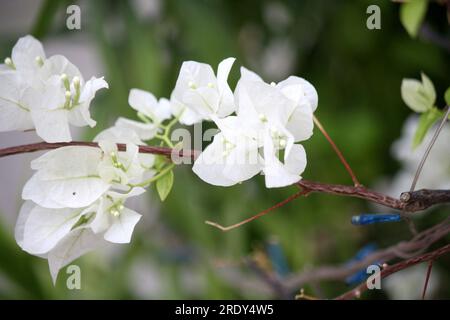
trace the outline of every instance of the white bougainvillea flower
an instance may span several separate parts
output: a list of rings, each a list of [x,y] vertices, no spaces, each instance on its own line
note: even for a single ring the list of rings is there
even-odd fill
[[[279,160],[278,153],[271,137],[267,137],[264,147],[264,166],[263,170],[265,178],[265,183],[266,187],[271,188],[282,187],[294,184],[300,180],[302,174],[306,167],[306,153],[302,145],[296,144],[292,145],[290,151],[286,157],[285,157],[283,162]]]
[[[172,95],[173,99],[190,109],[199,115],[202,120],[211,120],[211,116],[216,116],[220,118],[226,117],[235,111],[233,96],[232,92],[227,82],[228,75],[236,58],[227,58],[219,64],[216,77],[213,70],[210,65],[193,61],[188,61],[183,63],[174,89]]]
[[[141,140],[143,133],[136,129],[132,126],[120,124],[119,125],[116,121],[116,125],[107,129],[99,133],[94,139],[95,142],[106,141],[117,143],[126,144],[130,144],[138,146],[146,144]],[[154,166],[155,157],[153,154],[140,153],[139,152],[137,156],[143,169],[146,170],[145,174],[147,178],[155,172],[150,169]]]
[[[301,77],[291,76],[277,84],[272,83],[271,86],[278,90],[295,105],[292,110],[288,110],[289,115],[286,123],[282,121],[286,127],[292,134],[294,137],[295,142],[307,140],[313,135],[313,112],[317,109],[318,103],[318,94],[313,85]],[[243,67],[241,69],[241,78],[240,82],[246,83],[259,82],[264,82],[257,74]],[[235,94],[238,107],[240,103],[239,100],[240,95],[239,91],[241,86],[238,84]]]
[[[125,207],[124,203],[127,198],[139,195],[146,191],[142,188],[133,188],[130,192],[126,193],[108,192],[99,200],[95,216],[90,224],[90,228],[96,233],[103,233],[104,239],[107,241],[114,243],[129,243],[135,226],[142,216],[138,213]]]
[[[127,198],[142,194],[145,190],[141,188],[135,188],[127,193],[120,193],[109,191],[92,205],[86,208],[71,208],[51,209],[41,207],[30,201],[25,202],[21,209],[15,229],[15,238],[21,248],[31,254],[48,259],[53,280],[56,281],[58,270],[85,253],[107,243],[106,241],[114,243],[129,243],[135,226],[142,216],[134,211],[123,206]]]
[[[130,183],[136,183],[141,180],[145,169],[141,164],[139,156],[139,147],[130,143],[126,145],[126,152],[119,152],[116,143],[109,140],[102,140],[98,143],[103,152],[102,159],[98,166],[98,171],[101,178],[108,183],[122,185],[126,185]]]
[[[25,185],[22,194],[23,200],[31,200],[42,207],[49,208],[80,208],[85,207],[91,204],[110,188],[109,182],[102,179],[99,174],[98,166],[102,159],[102,151],[98,148],[79,146],[69,146],[50,151],[37,159],[31,162],[31,168],[37,171]]]
[[[258,144],[254,137],[255,133],[245,129],[245,125],[240,117],[230,116],[221,120],[217,119],[216,122],[221,132],[216,135],[213,141],[200,155],[196,160],[193,166],[193,171],[204,181],[211,184],[221,186],[230,186],[249,179],[261,171],[261,158],[258,152]]]
[[[291,77],[277,84],[267,84],[255,73],[244,68],[241,70],[242,76],[235,90],[235,98],[237,109],[237,117],[230,116],[220,120],[216,115],[211,116],[221,131],[199,157],[193,167],[193,171],[206,182],[216,185],[229,186],[248,179],[262,171],[265,176],[266,186],[270,188],[287,186],[299,181],[306,165],[306,155],[302,146],[294,144],[294,142],[306,140],[312,135],[313,123],[313,112],[317,106],[317,94],[314,88],[302,78]],[[259,154],[263,155],[255,158],[259,160],[251,162],[245,156],[240,158],[246,160],[238,164],[237,155]],[[280,150],[284,150],[284,157],[280,158]]]
[[[171,117],[171,109],[169,100],[162,98],[158,101],[155,96],[151,93],[140,89],[131,89],[129,95],[128,101],[130,106],[141,114],[150,119],[155,123],[158,124]]]
[[[0,121],[0,131],[36,129],[37,134],[47,142],[66,142],[71,141],[69,124],[77,126],[95,126],[95,121],[91,119],[89,111],[90,104],[97,91],[102,88],[108,88],[108,84],[101,78],[93,78],[85,83],[82,76],[77,67],[68,61],[64,56],[56,55],[47,59],[40,42],[31,36],[21,37],[14,47],[11,58],[7,58],[0,72],[0,111],[3,115]]]

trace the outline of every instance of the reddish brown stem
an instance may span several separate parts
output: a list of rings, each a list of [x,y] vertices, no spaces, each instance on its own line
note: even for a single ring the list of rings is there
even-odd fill
[[[426,295],[427,287],[428,289],[428,284],[432,269],[433,265],[433,260],[430,260],[428,265],[426,277],[424,286],[422,294],[422,300],[424,300]]]
[[[314,116],[314,122],[319,129],[327,140],[335,152],[347,171],[351,177],[352,180],[355,187],[359,187],[361,185],[353,171],[348,163],[340,150],[329,135],[316,116]]]
[[[225,232],[237,228],[258,218],[267,214],[276,209],[277,209],[294,200],[301,196],[309,194],[309,190],[305,189],[294,194],[282,201],[269,208],[266,209],[251,217],[230,226],[226,227],[214,222],[209,221],[205,221],[206,224],[210,225],[219,229]]]
[[[398,263],[391,266],[388,266],[382,270],[380,275],[382,279],[387,277],[392,274],[422,262],[431,261],[435,260],[440,257],[450,252],[450,244],[447,245],[429,253],[424,254],[404,261]],[[346,300],[350,299],[359,298],[362,293],[368,289],[366,281],[355,288],[337,297],[336,300]]]

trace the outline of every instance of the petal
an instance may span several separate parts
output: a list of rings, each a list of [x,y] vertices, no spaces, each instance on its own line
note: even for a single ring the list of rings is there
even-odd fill
[[[210,84],[216,85],[216,78],[213,70],[210,65],[193,61],[186,61],[181,65],[180,71],[173,93],[175,98],[179,100],[184,102],[182,98],[184,94],[187,90],[191,89],[191,86],[195,86],[197,88],[206,87]]]
[[[291,115],[286,125],[287,130],[293,135],[295,142],[307,140],[312,136],[314,124],[312,111],[309,104],[302,104],[298,105]]]
[[[156,134],[158,130],[157,126],[151,123],[144,123],[120,117],[116,122],[115,125],[116,127],[127,128],[132,130],[135,131],[141,140],[149,140],[153,138]]]
[[[302,78],[294,76],[291,76],[286,79],[278,83],[276,87],[280,89],[286,97],[294,101],[299,105],[305,97],[307,101],[308,101],[313,112],[317,109],[318,103],[318,95],[316,90],[312,84],[306,80]]]
[[[47,153],[32,162],[32,168],[40,170],[25,184],[22,195],[23,199],[27,200],[31,200],[43,207],[50,208],[65,208],[63,207],[76,208],[85,207],[91,204],[100,197],[103,193],[109,189],[110,185],[106,183],[99,177],[97,167],[100,162],[102,153],[100,149],[91,147],[73,146],[56,149]]]
[[[45,53],[42,44],[36,39],[32,35],[27,35],[27,36],[20,38],[13,48],[11,57],[14,64],[17,70],[22,71],[27,71],[27,72],[35,70],[39,67],[36,62],[36,57],[40,57],[45,61]]]
[[[305,150],[303,146],[298,144],[294,144],[292,147],[288,157],[286,158],[285,163],[286,169],[290,172],[299,175],[301,175],[304,171],[306,167],[307,163],[306,154]]]
[[[188,107],[196,112],[200,115],[205,119],[209,119],[211,115],[215,114],[217,112],[220,98],[217,89],[213,88],[205,87],[201,87],[196,89],[190,89],[186,90],[183,96],[183,101]]]
[[[115,243],[129,243],[135,226],[140,219],[141,215],[134,211],[127,208],[124,208],[120,213],[118,217],[113,217],[112,224],[109,229],[105,232],[104,236],[105,240]]]
[[[225,160],[223,144],[223,135],[219,133],[214,138],[213,142],[209,145],[205,149],[196,160],[192,168],[193,172],[198,176],[204,181],[210,184],[220,186],[230,186],[235,184],[238,182],[229,178],[224,174]]]
[[[56,281],[59,270],[82,255],[94,249],[104,246],[106,243],[100,235],[96,235],[93,231],[87,228],[78,228],[73,230],[61,240],[55,248],[48,253],[48,261],[53,283],[56,283]]]
[[[36,204],[31,201],[26,201],[21,207],[16,224],[15,229],[15,239],[18,245],[22,248],[23,244],[25,225],[26,222],[29,216],[31,211],[36,205]]]
[[[152,93],[139,89],[131,89],[129,95],[128,102],[131,107],[137,111],[152,119],[155,117],[154,112],[158,105],[157,99],[155,97]]]
[[[281,124],[285,124],[295,108],[295,103],[287,98],[276,88],[263,82],[257,81],[240,80],[238,84],[238,99],[239,103],[238,108],[238,115],[242,115],[244,117],[256,118],[260,115],[263,115],[270,121],[280,122]]]
[[[173,116],[178,117],[179,117],[179,121],[181,124],[188,125],[192,125],[199,122],[203,121],[203,117],[193,110],[189,108],[177,99],[175,98],[173,94],[172,94],[170,102],[171,110]]]
[[[229,86],[227,81],[231,68],[233,64],[236,59],[234,58],[227,58],[220,63],[218,67],[217,76],[217,82],[220,99],[219,108],[217,112],[218,116],[222,118],[227,116],[234,112],[236,108],[234,102],[234,98],[233,93]]]
[[[170,102],[169,100],[165,98],[161,98],[158,102],[158,105],[155,111],[154,112],[156,117],[159,122],[161,122],[167,119],[171,118],[171,107]]]
[[[302,147],[298,148],[297,145],[293,145],[290,153],[284,165],[277,157],[275,149],[271,138],[267,137],[265,140],[264,149],[264,165],[265,183],[267,188],[283,187],[286,186],[291,185],[297,182],[301,179],[300,173],[297,169],[301,169],[304,162],[306,165],[306,156]]]
[[[93,100],[97,91],[103,88],[109,88],[108,84],[103,78],[96,78],[92,77],[83,87],[80,96],[79,101],[79,105],[74,107],[69,114],[69,119],[70,123],[76,126],[83,126],[88,125],[93,128],[96,124],[96,122],[91,118],[89,109],[91,101]]]
[[[25,84],[16,72],[6,72],[0,74],[0,132],[16,130],[26,130],[34,128],[34,127],[29,110],[22,100],[22,90]]]
[[[31,112],[31,117],[35,125],[37,135],[41,137],[44,141],[52,143],[55,142],[70,142],[72,139],[70,132],[68,120],[68,111],[64,109],[51,110],[39,109],[32,109]]]
[[[95,137],[93,141],[98,142],[102,140],[108,140],[117,143],[132,143],[138,145],[142,145],[144,144],[135,130],[131,129],[127,127],[118,126],[114,126],[105,130],[101,132]]]
[[[48,77],[55,75],[59,76],[63,74],[67,75],[70,82],[76,75],[82,82],[82,76],[78,68],[73,64],[65,57],[61,55],[54,55],[45,61],[43,66],[41,72]]]
[[[56,246],[59,241],[69,233],[78,220],[81,212],[81,210],[67,209],[49,209],[38,206],[34,206],[29,215],[25,223],[22,249],[32,254],[40,255],[46,253]]]
[[[241,138],[237,143],[226,158],[226,165],[223,170],[223,174],[228,178],[238,183],[247,180],[251,178],[260,172],[262,168],[261,162],[262,164],[261,158],[258,151],[258,147],[257,142],[249,139]]]

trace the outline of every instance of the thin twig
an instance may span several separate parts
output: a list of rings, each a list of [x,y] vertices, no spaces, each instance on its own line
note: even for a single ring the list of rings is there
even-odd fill
[[[266,209],[251,217],[230,226],[225,227],[215,222],[207,221],[204,222],[209,225],[210,225],[219,229],[225,232],[234,229],[254,220],[269,213],[274,210],[279,208],[301,196],[306,196],[309,192],[310,191],[306,189],[298,192],[294,194],[282,201],[271,207]]]
[[[428,265],[426,277],[424,286],[422,294],[422,300],[426,299],[425,298],[426,293],[428,286],[429,279],[430,277],[433,265],[433,260],[430,260]]]
[[[402,270],[410,267],[419,263],[429,261],[433,261],[442,256],[450,252],[450,244],[447,245],[429,253],[424,254],[420,256],[403,261],[391,266],[388,266],[381,271],[380,275],[381,279],[388,277],[390,275]],[[337,297],[336,300],[345,300],[357,298],[361,295],[361,293],[367,290],[367,284],[368,283],[364,282],[352,290]]]
[[[314,122],[319,129],[330,144],[342,163],[349,174],[350,175],[355,187],[357,187],[361,186],[361,185],[353,171],[348,163],[340,150],[331,138],[322,125],[316,116],[313,117]]]
[[[449,106],[445,107],[447,108],[445,115],[442,120],[439,126],[436,130],[420,162],[418,167],[411,185],[410,192],[414,191],[416,185],[424,165],[427,158],[434,144],[437,139],[447,120],[450,114],[450,108]]]

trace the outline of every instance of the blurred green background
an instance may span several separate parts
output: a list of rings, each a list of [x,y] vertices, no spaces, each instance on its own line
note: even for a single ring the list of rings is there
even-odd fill
[[[85,37],[97,54],[110,89],[101,93],[94,101],[91,110],[98,123],[96,127],[83,133],[85,139],[90,139],[101,130],[111,125],[118,116],[135,117],[127,102],[129,89],[136,87],[150,91],[160,97],[167,97],[173,89],[181,61],[194,60],[208,63],[215,67],[223,58],[234,56],[238,61],[232,70],[230,82],[233,88],[239,76],[239,64],[259,72],[267,81],[278,81],[290,75],[302,76],[314,84],[319,94],[319,107],[316,114],[344,153],[362,183],[371,187],[381,178],[395,173],[399,166],[390,156],[390,144],[399,137],[403,122],[410,112],[400,99],[400,84],[403,77],[418,78],[422,70],[433,80],[440,97],[450,83],[450,64],[448,52],[429,42],[410,38],[399,22],[399,5],[388,1],[331,1],[323,0],[287,1],[225,0],[221,1],[154,0],[148,1],[77,1],[82,11],[82,30],[70,31],[65,27],[66,9],[70,1],[26,1],[21,1],[23,12],[33,17],[28,31],[44,42],[53,38]],[[147,222],[139,227],[130,245],[121,246],[112,253],[93,252],[76,261],[82,270],[82,290],[66,289],[66,273],[62,270],[56,287],[52,286],[46,261],[22,252],[13,239],[13,227],[0,221],[0,298],[99,299],[197,299],[293,298],[296,292],[284,293],[268,290],[265,281],[243,259],[254,256],[262,266],[265,259],[264,248],[275,240],[283,251],[289,270],[294,273],[323,264],[340,264],[350,259],[358,249],[371,241],[385,247],[411,236],[405,224],[358,227],[350,225],[351,215],[374,210],[369,204],[361,200],[314,194],[305,199],[299,199],[264,217],[225,234],[204,224],[207,219],[228,225],[237,222],[273,205],[296,191],[295,187],[267,190],[261,176],[231,188],[220,188],[205,184],[192,173],[189,166],[182,166],[175,169],[175,185],[168,199],[162,205],[154,192],[148,193],[151,216],[140,210]],[[324,182],[350,184],[350,179],[322,135],[316,130],[314,137],[304,144],[308,155],[308,166],[303,178]],[[342,281],[327,281],[305,288],[308,294],[329,298],[349,289]],[[428,10],[427,20],[434,29],[449,33],[444,9],[433,3]],[[450,257],[445,257],[436,262],[444,276],[437,297],[450,297],[449,275]],[[381,6],[381,30],[368,30],[366,9],[371,3]],[[0,52],[2,57],[8,56],[13,45],[24,33],[12,31],[2,32]],[[446,212],[442,211],[417,221],[420,229],[444,219]],[[368,293],[364,298],[387,298],[386,291]]]

